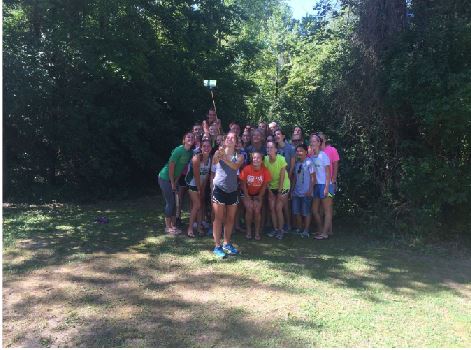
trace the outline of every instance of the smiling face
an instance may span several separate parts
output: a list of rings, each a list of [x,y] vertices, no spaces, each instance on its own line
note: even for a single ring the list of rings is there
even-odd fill
[[[193,134],[191,133],[187,133],[184,138],[183,145],[184,143],[184,146],[190,147],[194,145],[195,139]]]
[[[285,137],[282,132],[281,130],[276,130],[274,136],[275,134],[275,141],[278,142],[284,142],[285,138]]]
[[[255,130],[254,132],[253,130],[252,137],[252,143],[259,143],[261,140],[261,132],[259,130]]]
[[[302,133],[302,131],[300,127],[295,127],[293,133],[293,135],[301,135]]]
[[[267,142],[267,147],[266,145],[267,150],[267,154],[271,157],[276,157],[277,150],[276,146],[274,142]]]
[[[301,160],[302,162],[306,158],[307,152],[304,148],[305,147],[298,146],[296,149],[296,154],[297,158]]]
[[[313,149],[313,150],[318,151],[320,147],[320,140],[319,136],[315,135],[312,135],[310,138],[310,144]]]
[[[193,128],[193,134],[197,135],[201,135],[202,133],[202,126],[200,125],[194,125]]]
[[[224,138],[223,139],[223,135],[217,135],[216,140],[216,142],[218,146],[222,146]]]
[[[258,152],[254,152],[252,156],[252,163],[254,167],[254,168],[259,169],[262,163],[262,154]]]
[[[242,141],[246,144],[250,142],[250,138],[251,138],[250,132],[244,132],[242,136]]]
[[[233,124],[230,129],[230,131],[235,133],[236,135],[240,135],[240,126],[237,124]]]
[[[217,134],[217,129],[216,125],[212,124],[211,126],[210,124],[209,131],[210,135],[212,136],[216,136]]]
[[[233,132],[229,132],[226,137],[224,143],[225,146],[228,147],[235,147],[237,142],[237,137],[235,133]]]
[[[210,153],[212,148],[211,149],[211,145],[210,141],[206,140],[202,142],[201,149],[203,154],[205,154],[205,155]]]

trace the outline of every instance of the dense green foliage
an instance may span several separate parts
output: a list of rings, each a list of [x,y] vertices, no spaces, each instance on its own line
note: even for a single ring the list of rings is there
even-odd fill
[[[210,100],[200,81],[205,78],[218,79],[218,113],[226,125],[231,120],[249,121],[276,120],[290,133],[296,123],[309,131],[322,130],[328,134],[341,154],[340,188],[336,209],[340,212],[361,215],[374,223],[382,223],[404,231],[437,232],[469,229],[471,205],[471,9],[465,0],[410,1],[400,0],[371,0],[317,1],[317,15],[294,21],[288,7],[279,0],[234,1],[126,0],[10,1],[4,3],[4,119],[5,141],[4,173],[5,195],[10,198],[36,198],[52,187],[61,195],[103,196],[109,191],[129,192],[137,188],[151,188],[158,170],[181,135],[196,120],[201,120]]]

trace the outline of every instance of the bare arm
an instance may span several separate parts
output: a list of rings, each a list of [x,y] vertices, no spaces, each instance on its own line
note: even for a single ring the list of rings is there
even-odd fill
[[[280,176],[279,180],[278,189],[280,192],[283,188],[284,180],[286,172],[286,166],[283,166],[280,170]]]
[[[240,168],[243,163],[244,159],[243,155],[238,155],[237,160],[237,162],[232,162],[232,160],[227,160],[227,158],[225,155],[222,159],[226,164],[234,170],[236,170]]]
[[[335,161],[334,163],[333,161],[332,177],[332,181],[334,185],[336,191],[337,187],[336,185],[337,183],[337,178],[339,165],[339,161]]]
[[[171,161],[169,163],[169,178],[171,183],[172,189],[172,190],[176,190],[175,177],[174,179],[175,173],[175,162]]]
[[[316,175],[314,171],[312,174],[310,174],[311,179],[309,189],[307,193],[306,192],[306,196],[311,197],[313,196],[313,190],[316,179]]]
[[[195,182],[197,187],[197,191],[200,192],[201,192],[201,188],[200,180],[201,182],[200,175],[200,157],[199,155],[195,155],[192,160],[193,176],[194,174]]]
[[[292,179],[293,177],[293,173],[295,165],[295,156],[293,156],[292,158],[291,156],[290,165],[289,178]]]
[[[327,196],[328,190],[329,192],[330,175],[330,165],[326,165],[325,168],[326,182],[324,190],[324,196]]]
[[[260,200],[261,201],[263,197],[268,186],[268,182],[264,182],[259,192],[258,196]]]
[[[242,180],[240,182],[245,198],[248,198],[249,194],[248,193],[247,184],[246,186],[246,181]]]

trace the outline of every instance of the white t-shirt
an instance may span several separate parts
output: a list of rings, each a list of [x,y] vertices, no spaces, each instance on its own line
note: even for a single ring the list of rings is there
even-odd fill
[[[326,153],[322,151],[321,150],[317,156],[312,155],[311,160],[313,161],[316,174],[317,184],[326,184],[326,173],[325,168],[326,166],[330,166],[330,160]],[[330,180],[329,183],[330,185]]]

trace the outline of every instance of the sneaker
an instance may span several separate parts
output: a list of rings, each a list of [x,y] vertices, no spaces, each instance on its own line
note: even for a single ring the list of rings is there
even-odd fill
[[[309,238],[310,235],[308,231],[304,231],[301,233],[301,237],[304,238]]]
[[[213,254],[217,256],[218,258],[222,258],[222,259],[226,258],[226,254],[221,246],[218,246],[213,249]]]
[[[268,233],[267,236],[271,238],[275,237],[278,233],[278,231],[279,230],[275,229],[274,230]]]
[[[235,255],[239,254],[239,251],[230,243],[226,244],[224,244],[222,249],[228,254],[231,255]]]
[[[284,237],[284,232],[283,230],[279,230],[275,237],[277,238],[275,239],[282,240]]]
[[[299,229],[298,229],[292,231],[294,235],[300,235],[301,237],[303,230]]]

